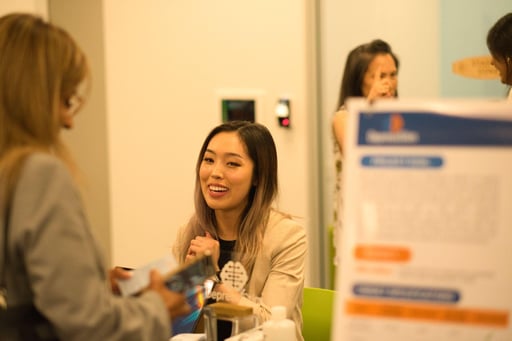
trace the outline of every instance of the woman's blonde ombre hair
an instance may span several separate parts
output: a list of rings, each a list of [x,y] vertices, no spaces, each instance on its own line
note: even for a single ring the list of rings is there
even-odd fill
[[[272,205],[278,194],[278,163],[276,146],[269,130],[261,124],[242,121],[229,121],[214,128],[205,139],[198,156],[196,166],[195,201],[195,213],[189,221],[185,232],[184,243],[176,245],[176,253],[179,257],[180,261],[184,262],[186,257],[190,241],[197,236],[203,236],[207,232],[218,240],[216,216],[214,209],[209,207],[202,193],[199,174],[204,155],[210,142],[217,134],[225,132],[236,132],[254,164],[253,177],[253,186],[249,192],[249,199],[247,205],[239,218],[238,234],[234,249],[235,254],[240,256],[240,261],[250,277],[258,253],[262,246],[264,235],[272,209]]]
[[[15,187],[23,162],[27,156],[36,151],[54,155],[60,159],[69,167],[71,172],[75,174],[74,163],[60,137],[61,123],[60,112],[62,107],[75,93],[81,83],[88,80],[89,70],[85,55],[69,34],[62,29],[31,14],[14,13],[0,17],[0,202],[4,208]]]

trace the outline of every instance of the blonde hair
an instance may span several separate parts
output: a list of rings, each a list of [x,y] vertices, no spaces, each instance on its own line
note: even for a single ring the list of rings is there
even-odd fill
[[[89,69],[84,53],[66,31],[31,14],[13,13],[0,18],[0,181],[1,188],[0,198],[4,208],[16,185],[23,162],[27,156],[35,152],[41,152],[54,155],[63,161],[69,168],[72,174],[76,174],[74,163],[60,136],[61,125],[60,110],[76,92],[79,85],[89,77]]]

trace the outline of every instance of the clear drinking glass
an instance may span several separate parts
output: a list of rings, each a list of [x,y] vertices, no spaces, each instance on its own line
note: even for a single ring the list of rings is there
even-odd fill
[[[219,320],[230,321],[232,324],[231,336],[233,336],[254,328],[259,325],[259,319],[253,312],[251,307],[242,306],[234,304],[222,302],[218,302],[206,306],[203,310],[204,314],[205,333],[207,341],[219,341],[217,335],[218,335],[217,324]]]

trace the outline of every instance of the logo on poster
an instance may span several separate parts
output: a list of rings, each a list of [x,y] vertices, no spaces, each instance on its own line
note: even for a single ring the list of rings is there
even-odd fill
[[[417,143],[420,138],[418,132],[406,130],[405,127],[405,121],[402,115],[396,113],[390,114],[385,124],[383,131],[379,131],[374,129],[369,129],[366,133],[366,139],[367,143],[379,144],[386,143],[413,144]]]

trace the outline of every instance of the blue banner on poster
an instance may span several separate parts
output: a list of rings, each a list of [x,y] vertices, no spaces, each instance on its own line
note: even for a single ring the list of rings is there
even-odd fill
[[[510,121],[454,116],[434,113],[390,112],[384,112],[374,113],[362,112],[359,118],[358,145],[387,146],[417,146],[421,145],[432,146],[512,146],[512,116]]]

